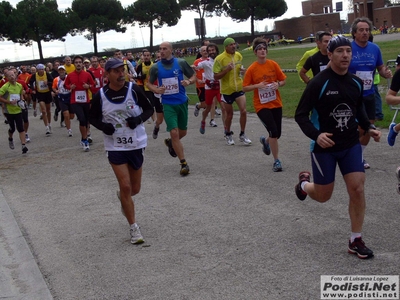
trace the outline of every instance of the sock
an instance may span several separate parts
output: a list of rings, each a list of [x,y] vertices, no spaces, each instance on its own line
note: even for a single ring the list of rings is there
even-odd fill
[[[180,161],[181,165],[182,164],[186,163],[186,161],[187,160],[183,159],[181,160]]]
[[[130,227],[132,229],[134,229],[139,226],[135,223],[131,224]]]
[[[361,233],[353,232],[351,232],[350,242],[352,243],[353,242],[355,238],[357,238],[361,237]]]
[[[14,139],[9,137],[8,140],[10,141],[14,141],[12,140]]]
[[[242,131],[241,130],[240,135],[243,135],[244,133],[244,131]]]
[[[304,190],[305,184],[310,183],[307,181],[303,181],[301,184],[301,188],[305,193],[305,188]]]

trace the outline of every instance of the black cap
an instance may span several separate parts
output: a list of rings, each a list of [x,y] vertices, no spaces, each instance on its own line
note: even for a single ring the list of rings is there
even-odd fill
[[[351,43],[349,39],[343,36],[339,35],[337,36],[332,38],[329,42],[327,48],[329,52],[333,53],[336,48],[343,46],[350,46],[351,48]]]

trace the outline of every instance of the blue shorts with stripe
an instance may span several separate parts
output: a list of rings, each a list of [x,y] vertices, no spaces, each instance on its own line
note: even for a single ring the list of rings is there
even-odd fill
[[[331,152],[317,153],[311,152],[311,156],[313,175],[315,184],[324,185],[330,184],[335,181],[336,164],[338,165],[341,172],[343,176],[349,173],[356,172],[365,172],[362,160],[362,153],[361,146],[358,142],[357,144],[350,148],[337,152]]]

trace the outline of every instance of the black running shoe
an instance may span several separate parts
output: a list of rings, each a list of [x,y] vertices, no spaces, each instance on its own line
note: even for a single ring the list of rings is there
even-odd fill
[[[173,150],[172,144],[172,140],[169,138],[168,138],[164,140],[165,145],[168,147],[169,154],[173,157],[177,157],[177,156],[174,149]]]
[[[22,154],[26,154],[28,152],[28,148],[24,145],[22,148]]]
[[[189,174],[190,172],[189,166],[188,166],[187,162],[183,162],[185,163],[181,163],[181,167],[180,174],[181,176],[185,176]]]
[[[155,125],[154,127],[152,137],[154,138],[152,139],[157,139],[159,131],[159,126],[158,129]]]
[[[360,259],[365,259],[372,258],[374,255],[372,250],[365,246],[365,244],[361,237],[359,237],[354,239],[353,243],[352,244],[349,240],[348,253],[352,254],[356,254]]]
[[[305,182],[310,182],[310,179],[311,175],[308,171],[304,171],[299,173],[299,182],[295,187],[295,193],[299,200],[303,201],[307,196],[307,194],[301,187],[302,182],[307,181]]]

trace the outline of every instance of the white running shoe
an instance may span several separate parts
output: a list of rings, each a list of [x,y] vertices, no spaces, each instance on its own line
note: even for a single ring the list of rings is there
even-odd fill
[[[51,133],[49,126],[46,126],[46,136],[49,136]]]
[[[216,123],[213,119],[209,121],[211,122],[209,123],[211,127],[217,127],[217,124]]]
[[[232,134],[228,135],[226,135],[226,139],[227,145],[235,145],[235,142],[234,142]]]
[[[131,243],[134,244],[139,244],[144,242],[144,240],[142,234],[141,234],[139,226],[136,223],[131,225],[130,233],[131,237]]]
[[[250,139],[247,138],[245,134],[243,134],[239,136],[240,141],[244,143],[246,145],[250,145],[252,143]]]
[[[25,134],[26,143],[29,143],[31,140],[28,135],[29,134]]]
[[[194,115],[196,118],[199,114],[199,109],[200,111],[199,104],[201,103],[196,103],[195,106]]]
[[[72,129],[68,129],[68,136],[71,137],[73,136],[72,131]]]

